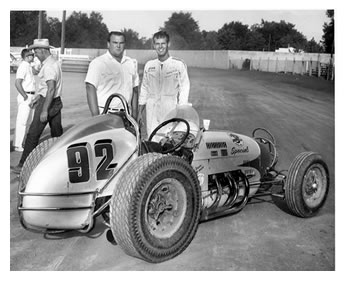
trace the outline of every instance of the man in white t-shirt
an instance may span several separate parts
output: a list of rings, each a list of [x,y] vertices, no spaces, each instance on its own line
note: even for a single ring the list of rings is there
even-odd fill
[[[34,39],[33,44],[29,46],[29,49],[34,51],[35,56],[41,61],[41,67],[38,76],[39,79],[36,93],[31,102],[31,106],[35,107],[34,115],[27,134],[22,155],[18,165],[12,168],[12,172],[19,174],[25,161],[34,148],[38,145],[41,135],[45,127],[49,122],[51,137],[60,137],[63,133],[61,110],[63,106],[61,98],[63,85],[61,64],[53,57],[50,51],[51,47],[47,38]]]
[[[25,136],[27,125],[29,120],[32,115],[32,109],[30,105],[35,93],[35,81],[33,72],[31,64],[34,59],[34,53],[27,49],[22,49],[21,56],[23,60],[19,66],[16,75],[15,86],[18,92],[17,99],[18,109],[16,121],[15,135],[13,143],[15,151],[22,152],[23,150],[23,141]]]
[[[169,35],[163,31],[159,31],[153,35],[153,43],[155,51],[157,52],[158,58],[147,62],[144,68],[144,71],[139,99],[139,111],[141,116],[143,110],[146,109],[146,129],[148,136],[163,121],[165,116],[178,105],[188,104],[190,85],[186,64],[181,60],[169,55]]]
[[[96,58],[91,62],[85,79],[88,105],[91,112],[92,116],[98,115],[103,112],[105,104],[109,96],[116,93],[123,95],[127,101],[133,117],[137,120],[138,100],[138,89],[139,81],[137,61],[136,60],[124,55],[125,45],[126,39],[124,33],[113,31],[109,33],[107,45],[108,51],[104,54]],[[110,111],[117,111],[123,108],[121,102],[117,99],[113,99],[109,107]]]

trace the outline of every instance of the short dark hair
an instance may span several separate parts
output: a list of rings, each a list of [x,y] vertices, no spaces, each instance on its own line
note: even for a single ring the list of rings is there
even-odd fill
[[[123,32],[115,31],[111,31],[108,36],[108,37],[107,41],[110,42],[110,39],[112,35],[117,36],[123,36],[124,40],[125,43],[126,41],[126,37],[124,33]]]
[[[22,59],[26,59],[25,58],[27,55],[29,53],[33,55],[31,51],[29,49],[25,48],[21,51],[21,55]]]
[[[158,31],[160,32],[156,32],[153,36],[153,42],[154,44],[154,39],[165,38],[166,38],[167,43],[169,43],[170,38],[168,33],[165,31]]]

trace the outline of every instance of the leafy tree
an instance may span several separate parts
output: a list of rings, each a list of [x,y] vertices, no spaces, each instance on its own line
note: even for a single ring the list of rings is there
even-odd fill
[[[61,37],[62,23],[56,18],[48,17],[46,25],[48,30],[47,35],[43,36],[50,39],[49,40],[50,45],[55,46],[60,46],[61,44]]]
[[[89,18],[86,13],[77,12],[73,12],[66,21],[66,29],[65,44],[66,48],[106,48],[106,43],[108,34],[108,30],[105,24],[102,22],[103,18],[101,14],[96,12],[91,12]],[[37,38],[38,22],[39,11],[10,11],[10,46],[23,46],[32,44],[33,39]],[[47,17],[46,11],[42,11],[42,38],[48,38],[51,45],[58,47],[61,43],[61,35],[62,23],[57,18]]]
[[[32,43],[33,38],[36,38],[37,34],[38,18],[38,11],[10,11],[10,46],[24,46]]]
[[[121,31],[125,34],[126,38],[126,48],[129,49],[143,49],[143,43],[139,38],[139,34],[131,29],[124,29]]]
[[[257,29],[257,25],[252,25],[250,29],[250,31],[247,36],[246,43],[246,50],[255,51],[260,51],[264,50],[265,44],[265,40],[263,36]]]
[[[164,30],[169,33],[170,37],[171,44],[170,49],[188,49],[190,50],[195,49],[199,49],[202,44],[202,36],[200,32],[198,24],[192,17],[191,13],[178,12],[174,12],[168,20],[164,22],[164,27],[159,30]]]
[[[306,46],[304,50],[305,52],[310,53],[321,53],[323,52],[323,48],[321,44],[317,43],[314,39],[314,37],[309,41],[308,41]]]
[[[232,21],[232,22],[224,24],[222,28],[218,30],[218,42],[221,48],[221,49],[234,50],[246,50],[246,42],[249,32],[249,30],[248,25],[244,25],[240,22],[236,21],[236,22]]]
[[[216,31],[206,31],[204,30],[201,32],[202,36],[202,44],[200,47],[200,49],[207,50],[216,50],[221,49],[217,39],[218,36]]]
[[[279,40],[279,46],[283,47],[287,47],[288,46],[293,47],[298,50],[303,50],[305,49],[307,44],[307,40],[302,34],[298,33],[294,34],[296,33],[291,32],[291,33],[286,35]]]
[[[38,37],[38,21],[39,11],[10,11],[10,46],[24,46],[32,44],[34,39]],[[46,12],[42,10],[42,37],[49,38],[51,46],[60,41],[59,32],[61,29],[60,24],[56,18],[47,17]]]
[[[98,48],[102,49],[107,48],[107,39],[109,31],[106,25],[102,22],[103,18],[101,14],[96,12],[91,12],[89,18],[86,13],[78,12],[74,11],[66,20],[66,31],[65,42],[67,48]]]
[[[331,53],[331,54],[335,53],[334,42],[334,10],[328,10],[327,9],[326,14],[330,19],[330,23],[324,23],[323,27],[323,31],[324,33],[322,37],[323,41],[323,45],[326,53]]]
[[[152,38],[146,39],[148,38],[142,37],[141,40],[143,45],[142,48],[145,49],[152,49],[153,47],[153,45]]]
[[[287,46],[293,47],[297,49],[303,49],[307,42],[306,38],[299,32],[295,29],[295,25],[290,23],[286,23],[283,19],[279,23],[272,21],[273,22],[264,21],[262,18],[261,24],[256,26],[256,30],[261,33],[265,41],[265,51],[273,51],[281,47],[289,47]]]

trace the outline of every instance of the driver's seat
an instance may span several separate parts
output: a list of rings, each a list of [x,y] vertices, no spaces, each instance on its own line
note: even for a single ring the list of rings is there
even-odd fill
[[[163,152],[172,148],[173,148],[173,144],[167,144],[167,143],[162,146],[158,142],[142,140],[140,151],[140,155],[146,154],[149,153],[159,153],[163,154]],[[189,163],[191,164],[193,159],[193,154],[191,150],[185,148],[181,148],[178,150],[173,152],[172,155],[178,156],[184,159]]]

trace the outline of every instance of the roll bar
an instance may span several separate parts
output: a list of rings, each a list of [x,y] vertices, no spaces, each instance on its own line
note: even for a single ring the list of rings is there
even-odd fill
[[[114,98],[119,98],[123,106],[126,117],[129,121],[134,127],[136,134],[137,139],[136,137],[137,142],[136,146],[136,150],[139,150],[140,144],[140,139],[141,139],[139,127],[138,123],[136,121],[131,115],[127,100],[126,99],[124,96],[118,93],[114,93],[109,96],[105,104],[104,110],[103,110],[102,114],[107,114],[110,104]]]

